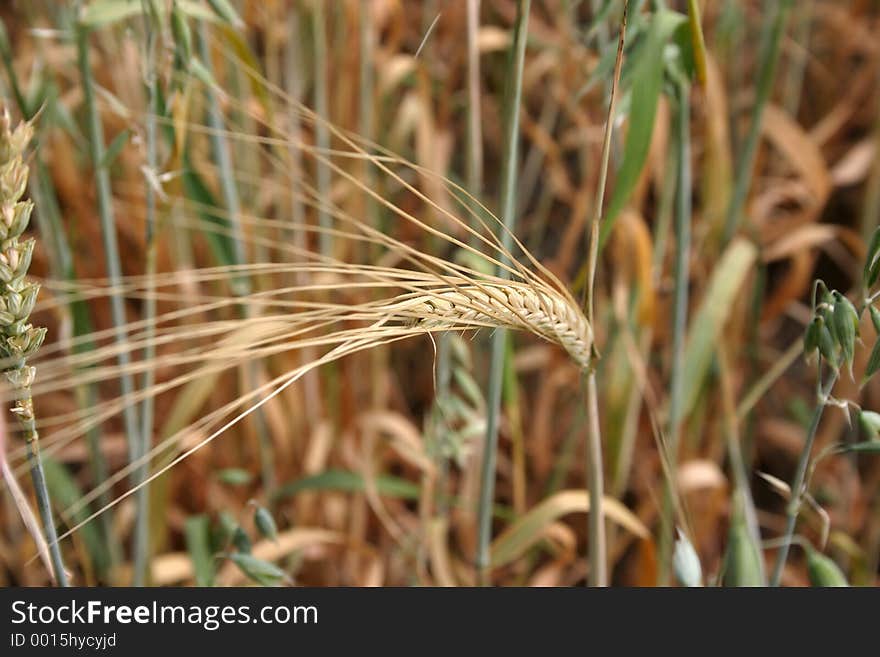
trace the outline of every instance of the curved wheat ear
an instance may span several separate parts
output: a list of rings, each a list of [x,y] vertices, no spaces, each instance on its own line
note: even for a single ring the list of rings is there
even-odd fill
[[[430,331],[451,330],[462,327],[485,326],[528,331],[563,347],[580,367],[586,370],[589,366],[593,336],[591,327],[582,312],[565,297],[548,288],[540,289],[530,285],[512,283],[465,286],[419,295],[409,295],[406,299],[384,307],[389,313],[408,319],[413,328],[422,328]]]

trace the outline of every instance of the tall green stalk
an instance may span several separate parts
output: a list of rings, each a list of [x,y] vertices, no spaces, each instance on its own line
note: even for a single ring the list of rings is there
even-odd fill
[[[498,434],[507,334],[505,330],[499,329],[492,335],[487,400],[487,427],[484,441],[478,514],[478,540],[476,562],[481,584],[489,584],[492,507],[494,498]],[[512,233],[515,227],[516,189],[519,142],[519,123],[522,82],[530,5],[530,0],[519,0],[517,4],[517,15],[509,62],[509,84],[505,98],[506,118],[505,122],[500,215],[504,226],[501,236],[501,242],[508,251],[512,244]],[[497,276],[506,277],[506,270],[498,267]]]
[[[232,264],[239,265],[247,263],[246,242],[241,220],[241,204],[230,153],[230,146],[226,138],[223,114],[218,101],[217,95],[211,86],[206,86],[205,90],[207,102],[209,124],[212,129],[211,137],[213,152],[219,171],[219,179],[232,231]],[[253,415],[259,446],[263,485],[269,495],[276,485],[274,450],[263,409],[259,407]],[[200,34],[199,43],[202,62],[209,73],[213,74],[207,26],[203,21],[200,25]],[[242,371],[244,388],[254,388],[259,378],[260,362],[256,360],[244,365]],[[245,298],[252,292],[251,279],[245,275],[232,280],[233,291],[238,297]],[[240,308],[241,315],[246,318],[251,317],[252,309],[248,303],[241,303]]]
[[[95,85],[90,65],[89,44],[90,27],[77,22],[76,35],[79,67],[82,81],[91,157],[94,167],[98,206],[108,278],[112,287],[118,290],[121,284],[122,270],[111,193],[110,177],[104,155],[105,149],[103,129],[95,98]],[[127,322],[123,298],[114,292],[110,297],[112,319],[115,329],[115,341],[120,347],[117,361],[121,369],[120,382],[123,399],[130,399],[136,390],[128,368],[131,363],[130,354],[126,347],[127,339],[125,328]],[[130,463],[137,462],[142,445],[137,408],[128,402],[122,410]],[[134,545],[134,581],[142,580],[147,566],[149,545],[136,541]],[[141,514],[147,507],[147,490],[144,486],[136,494],[137,513]],[[137,470],[132,474],[132,484],[137,486],[139,474]]]
[[[49,172],[44,161],[37,155],[35,159],[35,177],[30,186],[31,196],[35,202],[38,215],[37,227],[40,239],[50,246],[52,274],[56,279],[72,282],[75,277],[71,251],[62,222],[57,198]],[[85,438],[88,449],[92,478],[95,483],[106,481],[110,470],[101,448],[101,434],[99,426],[92,426],[86,431]],[[110,572],[122,561],[122,548],[113,528],[111,513],[102,513],[98,521],[107,549],[109,561],[107,565]],[[75,337],[88,336],[93,330],[86,303],[80,299],[72,299],[66,310]],[[74,389],[79,409],[93,408],[97,402],[97,390],[95,384],[79,384]],[[74,353],[83,353],[94,349],[94,344],[87,340],[74,346]],[[98,505],[105,508],[111,501],[109,491],[104,491],[98,498]]]
[[[667,483],[668,489],[676,485],[676,468],[683,415],[683,402],[685,366],[684,354],[687,325],[689,270],[689,262],[691,242],[691,188],[692,179],[690,149],[690,93],[686,83],[680,83],[679,88],[675,127],[677,154],[677,185],[675,211],[675,244],[672,360],[667,435],[668,458],[670,479]],[[667,489],[664,501],[661,523],[659,577],[661,586],[669,583],[672,547],[674,538],[672,491]]]
[[[764,5],[773,8],[773,18],[765,24],[759,55],[759,66],[754,100],[750,113],[752,120],[737,167],[734,189],[726,217],[723,236],[723,244],[732,238],[740,223],[745,203],[751,184],[764,111],[771,93],[781,49],[781,45],[787,19],[793,4],[793,0],[767,0]]]
[[[148,464],[146,457],[150,450],[154,415],[154,396],[148,392],[154,383],[155,375],[152,367],[146,367],[142,377],[142,389],[145,394],[141,408],[141,440],[139,458],[141,462],[135,473],[139,487],[138,500],[143,505],[138,507],[134,532],[136,544],[148,546],[139,554],[148,554],[150,542],[149,497],[148,486],[144,484],[148,474]],[[155,357],[156,313],[155,282],[157,250],[156,238],[156,195],[151,181],[147,180],[145,186],[145,233],[146,261],[145,272],[147,283],[143,311],[143,318],[145,322],[145,345],[143,353],[143,361],[149,364]],[[157,172],[157,116],[159,112],[159,100],[158,77],[156,69],[156,32],[160,27],[154,16],[145,12],[144,80],[147,93],[148,110],[145,118],[146,130],[146,156],[148,169],[152,173]],[[134,569],[134,586],[144,586],[147,582],[147,566],[139,564]]]

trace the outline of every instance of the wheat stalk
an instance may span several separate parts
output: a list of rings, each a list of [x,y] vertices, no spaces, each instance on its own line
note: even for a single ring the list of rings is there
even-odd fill
[[[13,130],[8,109],[4,107],[0,117],[0,350],[7,382],[10,386],[15,403],[11,410],[18,420],[23,432],[38,506],[49,546],[55,583],[67,586],[67,578],[56,536],[49,495],[42,463],[32,392],[37,369],[26,362],[36,353],[45,339],[46,329],[28,323],[40,289],[39,284],[28,281],[27,276],[35,245],[34,239],[19,240],[28,225],[33,206],[31,201],[21,199],[26,189],[29,171],[24,159],[24,152],[33,135],[31,123],[22,122]],[[35,538],[39,546],[42,540]]]

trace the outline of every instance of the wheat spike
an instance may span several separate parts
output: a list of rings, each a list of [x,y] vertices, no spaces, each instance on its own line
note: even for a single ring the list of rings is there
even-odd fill
[[[550,289],[538,289],[535,285],[507,284],[466,285],[453,289],[415,296],[388,307],[388,310],[409,319],[412,327],[430,330],[451,330],[463,326],[485,326],[528,331],[563,347],[580,367],[585,369],[589,367],[592,341],[592,330],[584,315],[566,298]]]

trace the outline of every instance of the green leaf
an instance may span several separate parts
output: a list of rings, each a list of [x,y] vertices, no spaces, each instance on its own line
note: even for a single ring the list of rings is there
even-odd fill
[[[880,368],[880,338],[875,343],[870,353],[862,381],[863,386]]]
[[[662,9],[653,15],[647,31],[645,44],[632,75],[632,87],[629,119],[623,157],[603,223],[600,239],[600,245],[605,243],[613,227],[614,221],[627,202],[638,180],[645,163],[652,138],[659,98],[662,87],[664,70],[664,50],[673,33],[686,19],[681,14]]]
[[[240,28],[244,26],[244,23],[235,10],[227,0],[207,0],[208,3],[217,16],[224,21]]]
[[[99,28],[142,14],[143,10],[143,4],[141,0],[92,0],[86,7],[81,16],[80,24],[89,28]],[[193,19],[217,22],[217,16],[197,1],[191,0],[175,0],[174,5],[181,13]],[[148,2],[148,11],[160,18],[165,12],[165,0],[157,1]]]
[[[76,505],[80,507],[70,519],[71,523],[79,524],[85,522],[91,515],[91,507],[79,505],[85,495],[66,467],[57,461],[44,455],[43,460],[43,465],[47,487],[54,507],[61,509],[68,508]],[[107,548],[107,544],[97,523],[86,523],[77,531],[96,570],[100,573],[104,573],[110,565],[110,556]]]
[[[110,168],[124,147],[128,142],[132,133],[130,129],[124,129],[118,133],[108,146],[100,162],[99,166],[105,168]]]
[[[629,81],[632,76],[632,71],[640,60],[640,56],[645,42],[642,36],[647,29],[650,20],[639,13],[633,14],[633,7],[631,6],[626,30],[625,43],[633,45],[627,47],[626,58],[623,63],[620,88],[629,88]],[[615,67],[618,43],[616,39],[608,42],[597,63],[585,82],[579,89],[575,95],[575,100],[579,100],[598,85],[609,79]],[[584,38],[589,38],[589,34]]]
[[[86,7],[80,18],[80,24],[90,28],[99,28],[117,22],[142,13],[142,4],[140,0],[93,0]]]
[[[175,4],[179,7],[182,12],[192,19],[206,21],[217,24],[218,20],[214,12],[208,9],[198,0],[175,0]]]
[[[593,11],[593,14],[591,22],[585,36],[585,41],[593,37],[605,24],[610,14],[611,10],[616,3],[616,0],[603,0],[603,4],[597,10]]]
[[[358,473],[342,470],[326,470],[326,471],[291,482],[280,487],[272,498],[276,500],[291,497],[303,491],[330,490],[353,492],[362,492],[366,489],[363,477]],[[420,495],[420,487],[411,482],[397,477],[389,476],[377,476],[375,481],[378,494],[405,499],[418,499]]]
[[[665,49],[666,65],[666,73],[677,85],[690,83],[697,75],[697,65],[695,60],[694,45],[690,23],[683,23],[677,27],[672,36],[672,44]]]
[[[233,553],[229,555],[230,560],[237,565],[242,572],[256,582],[264,586],[276,586],[288,577],[284,570],[283,570],[273,563],[259,559],[248,554]]]
[[[210,225],[200,231],[207,239],[217,264],[224,265],[231,265],[236,264],[234,244],[232,242],[232,227],[228,217],[222,212],[221,207],[210,190],[192,164],[187,150],[184,154],[183,161],[183,180],[184,192],[187,199],[194,202],[198,214],[201,220]],[[217,227],[216,231],[209,229],[212,225]]]
[[[55,102],[56,98],[52,97],[57,93],[54,87],[54,83],[49,76],[39,75],[32,75],[29,87],[25,101],[26,105],[23,112],[28,119],[33,118],[44,105],[48,106],[50,102]]]
[[[874,232],[871,238],[867,252],[866,259],[863,271],[863,281],[866,288],[869,289],[874,286],[880,276],[880,226]]]
[[[725,251],[712,274],[701,305],[693,320],[685,349],[684,382],[682,417],[687,417],[694,406],[707,376],[723,328],[733,308],[736,296],[750,272],[757,255],[756,247],[744,239],[736,239]]]
[[[171,17],[171,30],[177,53],[185,68],[192,58],[192,34],[186,17],[180,9],[179,5],[175,3],[172,8]]]
[[[880,454],[880,440],[872,440],[863,442],[841,445],[834,451],[837,453],[848,453],[852,452],[874,454]]]
[[[205,85],[209,87],[217,87],[219,86],[210,70],[197,58],[193,58],[189,63],[188,69],[193,76]]]
[[[870,317],[876,333],[880,337],[880,312],[873,306],[869,306]]]
[[[213,586],[215,573],[215,563],[211,546],[211,537],[210,522],[207,515],[202,514],[187,518],[184,527],[184,532],[187,550],[193,563],[196,585],[201,586]]]

